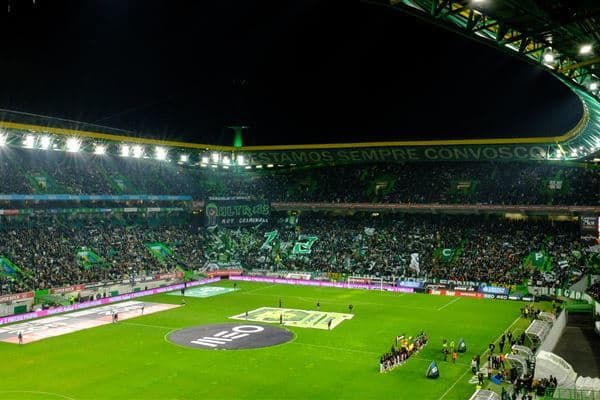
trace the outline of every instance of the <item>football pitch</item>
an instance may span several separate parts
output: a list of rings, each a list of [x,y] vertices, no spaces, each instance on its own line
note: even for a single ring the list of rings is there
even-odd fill
[[[469,364],[471,357],[480,354],[508,328],[521,330],[526,322],[518,319],[521,302],[359,290],[238,282],[237,290],[210,297],[186,297],[186,305],[151,314],[145,314],[113,324],[107,324],[22,345],[0,342],[0,375],[2,379],[0,399],[366,399],[407,399],[458,400],[468,399],[475,389],[468,381],[471,376]],[[428,345],[404,365],[384,374],[379,374],[379,356],[389,350],[398,334],[413,336],[422,330],[430,337]],[[238,343],[251,340],[265,326],[290,331],[286,341],[273,346],[250,349],[219,349],[219,343],[239,338]],[[217,345],[204,348],[192,348],[173,343],[169,338],[178,331],[203,325],[210,326],[203,340]],[[444,338],[456,341],[463,337],[468,347],[455,364],[442,361],[441,344]],[[354,305],[351,317],[340,317],[340,322],[329,330],[321,326],[312,330],[310,321],[324,321],[321,314],[334,316],[349,315],[348,304]],[[158,304],[181,305],[180,296],[162,294],[136,299]],[[438,361],[440,377],[434,381],[425,377],[426,369],[432,360]],[[290,323],[280,325],[277,316],[280,301]],[[211,286],[233,288],[233,282],[222,281]]]

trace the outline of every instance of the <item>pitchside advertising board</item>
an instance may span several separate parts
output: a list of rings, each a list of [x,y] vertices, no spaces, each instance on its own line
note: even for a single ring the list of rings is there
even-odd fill
[[[589,216],[584,216],[580,217],[580,227],[582,236],[593,236],[600,239],[600,216],[591,216],[587,215]]]
[[[255,200],[245,197],[210,197],[205,202],[204,210],[206,225],[209,227],[215,227],[219,226],[228,227],[253,226],[269,222],[270,212],[270,205],[268,201],[264,200]]]

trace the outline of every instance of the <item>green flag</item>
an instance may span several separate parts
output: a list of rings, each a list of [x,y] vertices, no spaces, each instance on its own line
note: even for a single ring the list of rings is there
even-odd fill
[[[451,261],[452,257],[454,254],[454,249],[450,248],[445,248],[441,250],[440,257],[440,261],[443,262],[447,262]]]

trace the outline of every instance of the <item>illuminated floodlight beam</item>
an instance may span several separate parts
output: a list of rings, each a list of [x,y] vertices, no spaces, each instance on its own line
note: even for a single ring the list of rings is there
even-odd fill
[[[29,134],[27,135],[26,135],[23,141],[23,147],[28,148],[33,148],[35,143],[35,139],[34,135]]]
[[[133,157],[137,158],[141,158],[143,156],[144,152],[144,150],[142,146],[136,145],[132,148]]]
[[[162,147],[159,146],[155,148],[155,153],[156,159],[161,160],[167,160],[168,150]]]
[[[202,156],[201,159],[201,163],[204,164],[208,164],[209,162],[209,157],[207,156]]]
[[[126,144],[122,144],[120,148],[120,155],[123,157],[128,157],[130,153],[130,146]]]
[[[72,152],[74,153],[79,151],[81,147],[81,141],[77,138],[68,138],[66,142],[66,148],[67,152]]]
[[[46,150],[50,148],[51,142],[51,138],[48,136],[43,136],[40,140],[40,147],[41,149]]]
[[[237,160],[236,158],[237,164],[237,165],[241,166],[245,164],[245,160],[243,155],[237,155]]]
[[[180,157],[180,162],[183,163],[187,163],[189,160],[189,156],[186,154],[181,154]]]
[[[211,156],[214,163],[218,163],[220,158],[220,154],[216,152],[212,153],[212,156]]]
[[[106,152],[106,146],[98,144],[96,144],[94,150],[94,154],[99,155],[104,155]]]
[[[231,161],[229,157],[228,156],[224,156],[223,159],[223,164],[228,166],[229,165],[231,164]]]
[[[582,55],[586,55],[591,53],[593,49],[593,46],[590,44],[585,44],[581,46],[579,52]]]
[[[0,147],[2,147],[6,145],[7,141],[7,135],[5,134],[0,134]]]

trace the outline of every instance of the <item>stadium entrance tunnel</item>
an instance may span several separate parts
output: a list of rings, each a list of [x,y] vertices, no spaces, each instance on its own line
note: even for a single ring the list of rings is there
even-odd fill
[[[170,342],[187,347],[203,349],[228,350],[248,349],[268,347],[288,342],[294,338],[294,333],[280,327],[269,325],[237,323],[226,323],[224,324],[215,324],[198,326],[179,330],[170,333],[167,338]]]

